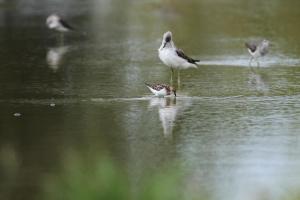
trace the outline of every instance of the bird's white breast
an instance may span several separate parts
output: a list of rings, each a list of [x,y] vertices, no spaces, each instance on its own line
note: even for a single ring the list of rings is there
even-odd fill
[[[252,57],[256,58],[260,56],[258,49],[256,49],[253,53],[249,48],[248,51]]]
[[[184,59],[178,56],[176,52],[176,49],[172,48],[165,48],[161,50],[159,50],[159,57],[164,64],[170,67],[175,68],[179,68],[183,69],[191,67],[195,67],[194,65],[188,62]]]

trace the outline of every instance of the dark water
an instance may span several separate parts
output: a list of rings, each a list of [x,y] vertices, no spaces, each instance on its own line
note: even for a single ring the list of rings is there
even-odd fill
[[[63,171],[66,157],[71,154],[80,158],[95,158],[103,152],[108,153],[132,174],[132,181],[137,183],[140,176],[175,161],[191,175],[186,187],[198,187],[211,195],[213,199],[248,200],[263,196],[267,199],[279,199],[292,188],[300,188],[300,123],[300,58],[299,1],[293,0],[255,1],[215,0],[186,1],[174,0],[150,1],[126,0],[57,1],[1,0],[0,6],[0,199],[38,199],[48,176]],[[157,53],[163,32],[170,30],[174,33],[175,43],[190,55],[201,59],[203,64],[197,69],[181,71],[181,84],[178,90],[178,98],[153,99],[143,82],[170,82],[170,70],[160,62]],[[249,56],[244,46],[244,41],[268,38],[273,44],[269,55],[260,60],[260,67],[248,67]],[[52,12],[61,13],[78,31],[65,35],[63,43],[57,40],[57,34],[50,31],[45,27],[45,18]]]

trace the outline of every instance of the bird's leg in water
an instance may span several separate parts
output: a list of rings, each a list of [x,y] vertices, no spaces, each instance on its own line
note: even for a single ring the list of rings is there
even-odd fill
[[[249,65],[251,68],[252,60],[253,62],[253,58],[252,55],[249,61]]]
[[[178,68],[177,75],[177,79],[178,89],[180,89],[180,70]]]
[[[260,64],[258,58],[256,58],[257,66],[258,69],[260,66]]]
[[[173,73],[174,71],[172,67],[171,68],[171,74],[170,85],[174,84],[173,83]]]

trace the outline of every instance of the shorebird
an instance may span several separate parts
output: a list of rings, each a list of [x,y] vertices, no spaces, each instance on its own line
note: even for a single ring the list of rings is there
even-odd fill
[[[47,17],[46,22],[47,27],[50,29],[57,30],[55,31],[62,32],[67,32],[75,29],[71,26],[64,20],[59,16],[55,14],[51,14],[51,15]]]
[[[47,17],[46,22],[47,27],[52,30],[54,30],[61,33],[61,38],[60,36],[61,42],[63,42],[63,33],[67,32],[72,31],[75,29],[59,16],[56,14],[51,14],[51,15]]]
[[[170,67],[172,73],[171,74],[171,79],[172,81],[173,70],[176,69],[181,70],[179,69],[196,68],[199,63],[201,61],[196,59],[191,58],[184,53],[183,50],[177,48],[174,43],[172,38],[172,34],[169,30],[168,32],[164,33],[161,46],[158,50],[158,54],[161,61],[166,65]],[[178,70],[178,74],[179,76],[179,72]]]
[[[265,56],[268,52],[269,46],[270,46],[270,42],[267,40],[265,39],[258,43],[250,42],[246,42],[245,45],[248,50],[249,54],[250,52],[251,58],[249,64],[250,66],[253,59],[255,59],[259,66],[258,58],[261,57]]]
[[[176,89],[173,87],[166,84],[156,84],[150,85],[152,84],[145,83],[145,84],[154,95],[159,97],[163,97],[171,94],[172,91],[174,95],[176,98]]]

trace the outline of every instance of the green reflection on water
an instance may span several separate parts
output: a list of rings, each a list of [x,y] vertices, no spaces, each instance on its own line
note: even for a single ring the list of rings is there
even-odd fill
[[[70,150],[64,157],[64,162],[61,171],[55,174],[48,174],[44,180],[42,199],[50,199],[54,200],[59,199],[79,199],[77,200],[86,199],[90,200],[97,199],[109,199],[113,200],[130,199],[142,199],[146,200],[154,199],[159,200],[194,199],[204,199],[199,189],[193,192],[181,192],[182,187],[185,187],[182,171],[177,167],[168,166],[168,167],[161,166],[160,170],[150,171],[138,179],[135,183],[129,183],[136,178],[129,177],[119,163],[114,161],[108,156],[101,156],[94,157],[90,154],[84,155]]]
[[[53,176],[48,177],[45,182],[45,195],[43,199],[72,199],[76,200],[87,199],[129,199],[130,194],[129,185],[125,174],[114,165],[110,159],[102,157],[99,159],[91,160],[89,156],[85,157],[79,156],[75,153],[71,153],[64,159],[64,163],[62,167],[64,170]]]

